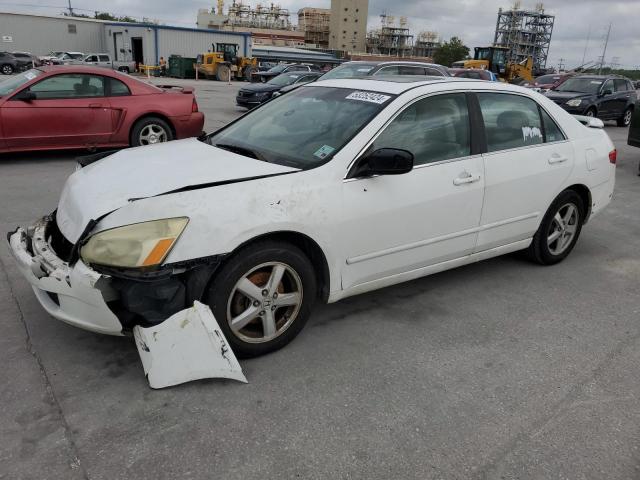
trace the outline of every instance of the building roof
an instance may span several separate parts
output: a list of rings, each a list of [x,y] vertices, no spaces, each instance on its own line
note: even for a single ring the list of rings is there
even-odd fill
[[[341,63],[341,60],[337,59],[334,55],[328,53],[289,47],[270,46],[262,45],[254,45],[252,51],[254,56],[265,60],[303,62],[306,61],[332,63]]]

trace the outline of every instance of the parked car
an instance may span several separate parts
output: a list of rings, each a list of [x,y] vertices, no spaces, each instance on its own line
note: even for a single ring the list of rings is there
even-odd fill
[[[85,54],[81,52],[63,52],[56,57],[52,59],[51,64],[54,65],[70,65],[80,61],[84,58]]]
[[[252,82],[256,82],[258,81],[265,82],[283,73],[300,72],[316,72],[320,69],[314,65],[300,64],[284,64],[284,63],[275,66],[265,71],[260,71],[252,73]]]
[[[636,91],[629,79],[615,75],[578,75],[567,80],[553,90],[547,92],[546,96],[570,113],[592,117],[597,117],[603,120],[616,120],[619,126],[629,126],[637,96]]]
[[[640,101],[635,106],[633,115],[631,120],[630,125],[628,136],[628,145],[640,148]],[[640,175],[640,163],[639,161],[638,170],[638,175]]]
[[[31,62],[23,59],[18,58],[8,52],[0,52],[0,72],[4,75],[11,75],[17,72],[23,71],[28,68],[31,68]]]
[[[50,65],[57,64],[54,62],[57,62],[59,57],[65,53],[66,52],[58,51],[52,51],[47,55],[37,57],[39,58],[39,59],[42,63],[42,65]]]
[[[489,70],[483,69],[476,69],[454,68],[449,68],[448,71],[450,75],[455,77],[462,78],[467,78],[479,80],[492,81],[498,81],[497,75]]]
[[[136,68],[136,63],[133,61],[119,61],[113,60],[109,54],[103,53],[90,53],[83,57],[81,60],[71,61],[67,64],[76,65],[88,65],[116,70],[127,73],[135,72]]]
[[[36,56],[28,52],[10,52],[16,58],[23,61],[29,68],[41,66],[42,64],[41,60]]]
[[[562,74],[548,74],[540,76],[535,78],[533,83],[526,83],[522,86],[536,90],[536,91],[545,92],[556,88],[570,78],[571,78],[576,74],[568,73]]]
[[[237,94],[236,99],[236,105],[244,107],[251,108],[261,104],[267,101],[279,92],[282,88],[294,85],[298,86],[304,84],[317,80],[322,74],[318,72],[311,72],[298,71],[294,72],[281,74],[265,83],[252,83],[240,89]]]
[[[71,324],[97,332],[118,335],[143,327],[156,326],[194,308],[198,301],[210,307],[209,320],[237,356],[256,356],[283,347],[301,331],[317,301],[329,302],[511,252],[525,250],[534,261],[547,266],[564,260],[575,246],[585,222],[602,211],[610,201],[614,189],[616,150],[604,129],[586,127],[549,100],[529,90],[500,82],[416,78],[352,79],[313,82],[266,104],[207,136],[114,153],[74,172],[66,183],[55,211],[28,228],[20,227],[7,236],[20,273],[30,282],[40,303],[53,316]],[[173,331],[175,348],[192,349],[178,325]],[[138,341],[138,348],[147,352],[155,347]],[[599,119],[588,119],[592,127],[603,127]],[[183,374],[193,380],[193,369]],[[210,354],[220,357],[219,347]]]
[[[0,119],[3,127],[0,139],[0,151],[43,150],[75,148],[121,147],[151,144],[200,135],[205,118],[198,108],[192,88],[162,89],[118,72],[96,67],[68,66],[49,66],[30,70],[0,83]]]
[[[415,75],[424,76],[441,76],[450,77],[451,75],[446,67],[436,64],[406,61],[366,61],[354,61],[347,62],[323,74],[319,79],[323,80],[353,78],[381,76],[411,76]],[[300,85],[294,84],[282,88],[279,92],[282,95],[298,88]]]

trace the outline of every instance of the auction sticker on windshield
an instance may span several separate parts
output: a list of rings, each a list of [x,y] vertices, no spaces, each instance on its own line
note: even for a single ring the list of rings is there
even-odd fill
[[[324,145],[314,153],[314,156],[323,159],[325,158],[332,153],[335,149],[332,147],[328,145]]]
[[[385,95],[371,92],[361,91],[353,92],[344,98],[351,100],[363,101],[373,103],[380,104],[384,103],[392,97]]]

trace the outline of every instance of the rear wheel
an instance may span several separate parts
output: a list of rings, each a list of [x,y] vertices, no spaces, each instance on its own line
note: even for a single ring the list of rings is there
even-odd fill
[[[5,75],[9,75],[13,74],[14,70],[13,66],[9,64],[4,64],[0,67],[0,71]]]
[[[225,65],[219,65],[216,70],[216,77],[218,81],[228,81],[230,78],[230,74],[231,72],[229,66]]]
[[[623,116],[618,119],[617,120],[617,125],[620,127],[626,127],[630,125],[633,114],[633,109],[630,107],[625,110]]]
[[[316,296],[316,279],[312,264],[304,253],[295,246],[285,243],[267,241],[248,246],[229,259],[217,274],[205,294],[203,301],[209,305],[235,354],[245,358],[265,354],[278,349],[289,343],[301,331],[310,315]]]
[[[173,133],[169,125],[163,120],[157,117],[147,117],[138,121],[133,127],[131,137],[131,146],[138,146],[149,145],[167,142],[173,140]]]
[[[123,67],[119,67],[118,70],[124,73],[130,73],[130,71],[128,67],[124,66]]]
[[[547,211],[538,229],[528,250],[529,257],[536,262],[545,265],[551,265],[560,262],[569,255],[578,240],[585,217],[585,207],[580,196],[574,190],[566,190],[557,197]]]

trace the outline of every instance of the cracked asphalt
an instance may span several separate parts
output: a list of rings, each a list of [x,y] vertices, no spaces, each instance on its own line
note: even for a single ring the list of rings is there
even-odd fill
[[[626,128],[606,127],[619,150],[616,193],[612,204],[585,227],[575,250],[565,262],[552,267],[537,267],[516,254],[494,259],[320,307],[300,336],[282,351],[260,358],[241,362],[249,385],[223,380],[203,380],[156,392],[148,388],[133,340],[88,333],[52,319],[41,309],[26,281],[19,276],[5,245],[0,246],[0,463],[0,479],[309,479],[639,479],[640,471],[640,179],[637,175],[640,150],[626,146]],[[73,153],[43,153],[0,156],[0,230],[5,232],[53,210],[66,177],[74,170]],[[196,91],[210,131],[238,116],[233,98],[239,85],[199,81]]]

